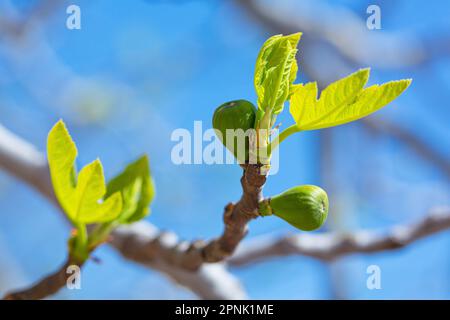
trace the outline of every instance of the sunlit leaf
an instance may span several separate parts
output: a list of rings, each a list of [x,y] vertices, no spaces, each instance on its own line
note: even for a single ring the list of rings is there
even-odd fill
[[[258,98],[258,108],[265,112],[270,110],[273,114],[277,114],[281,112],[285,102],[288,98],[291,91],[290,87],[295,79],[298,68],[295,58],[297,52],[296,48],[301,36],[301,32],[287,36],[277,35],[270,38],[264,43],[259,53],[256,63],[254,81],[255,88]]]
[[[47,144],[47,152],[50,171],[52,182],[56,197],[70,220],[75,224],[87,224],[105,222],[115,219],[120,213],[122,209],[122,198],[120,193],[112,194],[106,201],[101,201],[106,192],[103,170],[101,163],[98,159],[84,167],[77,176],[75,165],[75,160],[77,156],[77,149],[62,120],[60,120],[49,132]]]
[[[155,190],[149,167],[148,157],[144,155],[126,167],[124,171],[109,181],[105,198],[108,198],[110,195],[120,191],[122,193],[123,203],[123,209],[118,219],[119,222],[124,223],[129,223],[140,220],[149,213],[149,205],[154,198]]]
[[[331,84],[323,90],[319,99],[317,99],[318,91],[316,83],[299,84],[293,86],[290,101],[290,112],[294,119],[299,130],[315,130],[344,124],[364,117],[380,109],[388,104],[400,95],[410,84],[411,80],[402,80],[389,82],[382,85],[374,85],[367,88],[364,88],[369,76],[369,69],[362,69],[346,77]]]

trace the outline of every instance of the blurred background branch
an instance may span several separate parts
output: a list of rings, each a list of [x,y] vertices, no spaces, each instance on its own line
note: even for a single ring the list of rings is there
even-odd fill
[[[386,234],[363,230],[350,233],[346,233],[302,234],[287,236],[279,238],[260,236],[244,243],[232,257],[227,262],[232,266],[241,266],[246,265],[271,258],[280,257],[291,255],[298,255],[311,257],[329,262],[348,254],[375,253],[387,250],[394,250],[402,248],[422,238],[450,229],[450,208],[444,207],[437,207],[430,210],[428,214],[420,221],[410,225],[404,225],[392,228]]]

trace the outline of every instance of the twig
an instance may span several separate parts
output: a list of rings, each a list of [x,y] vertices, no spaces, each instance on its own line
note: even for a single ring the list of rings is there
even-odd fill
[[[45,277],[31,287],[23,290],[14,292],[6,295],[3,299],[6,300],[33,300],[42,299],[53,294],[54,294],[67,284],[67,281],[71,274],[67,272],[69,267],[75,265],[81,267],[84,263],[78,263],[72,259],[68,258],[61,268],[55,272]]]
[[[416,223],[411,225],[393,227],[385,235],[372,231],[359,231],[352,233],[301,234],[282,237],[278,239],[268,238],[267,237],[254,239],[249,242],[244,242],[233,256],[227,262],[233,266],[242,266],[276,257],[292,255],[297,255],[306,256],[326,261],[331,261],[339,258],[345,255],[361,253],[374,253],[402,248],[422,238],[450,229],[450,207],[436,207],[429,212],[425,217]]]
[[[230,203],[225,207],[224,218],[225,229],[221,236],[206,243],[202,241],[197,241],[187,245],[184,243],[179,243],[166,252],[166,258],[171,264],[180,266],[189,270],[196,270],[204,263],[220,262],[229,257],[248,232],[247,225],[249,221],[259,216],[258,209],[258,204],[262,199],[262,188],[266,180],[266,174],[262,173],[261,166],[257,165],[244,165],[241,181],[243,192],[241,199],[235,204]]]

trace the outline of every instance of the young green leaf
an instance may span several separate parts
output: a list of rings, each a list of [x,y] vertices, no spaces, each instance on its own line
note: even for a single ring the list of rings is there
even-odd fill
[[[308,130],[315,130],[344,124],[364,117],[382,108],[400,95],[410,84],[411,80],[402,80],[389,82],[382,85],[374,85],[364,89],[363,87],[367,82],[369,74],[369,69],[362,69],[346,77],[331,84],[323,90],[319,99],[317,99],[317,83],[312,83],[293,85],[292,94],[290,100],[290,112],[296,123],[297,131]]]
[[[271,114],[277,114],[282,111],[284,103],[288,98],[291,91],[290,87],[295,79],[298,68],[295,57],[297,50],[296,48],[301,36],[301,32],[287,36],[277,35],[270,38],[264,43],[259,53],[256,63],[254,81],[255,88],[258,98],[258,108],[264,112],[270,111]]]
[[[110,221],[116,218],[120,213],[122,209],[122,198],[120,193],[115,193],[103,202],[101,200],[106,192],[102,165],[98,159],[89,164],[82,169],[77,177],[75,166],[75,160],[77,156],[77,149],[65,126],[64,122],[61,119],[49,132],[47,144],[47,153],[51,177],[56,197],[70,220],[75,225],[97,223]]]
[[[126,167],[124,171],[109,181],[106,194],[105,199],[119,191],[121,192],[123,200],[123,208],[121,213],[117,220],[121,223],[129,223],[137,221],[146,216],[149,212],[149,203],[154,199],[155,190],[149,167],[148,157],[144,155]]]

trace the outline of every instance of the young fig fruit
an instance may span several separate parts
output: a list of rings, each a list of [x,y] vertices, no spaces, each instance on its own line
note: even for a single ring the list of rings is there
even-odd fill
[[[326,192],[318,186],[310,185],[305,185],[301,186],[297,186],[287,190],[284,192],[271,198],[266,199],[260,203],[259,210],[262,216],[274,214],[300,230],[307,231],[311,231],[317,229],[323,225],[328,215],[328,198]]]
[[[219,137],[224,145],[231,151],[238,160],[239,163],[244,163],[248,161],[249,147],[249,140],[248,135],[243,135],[239,137],[237,131],[234,131],[234,135],[228,137],[232,138],[232,141],[227,141],[227,129],[235,130],[242,129],[241,133],[245,133],[249,129],[253,129],[254,127],[256,115],[256,107],[250,102],[246,100],[235,100],[223,104],[216,109],[213,116],[212,124],[214,129],[218,130],[221,134]],[[238,150],[239,147],[245,147],[245,150]],[[241,142],[239,143],[239,138]]]

